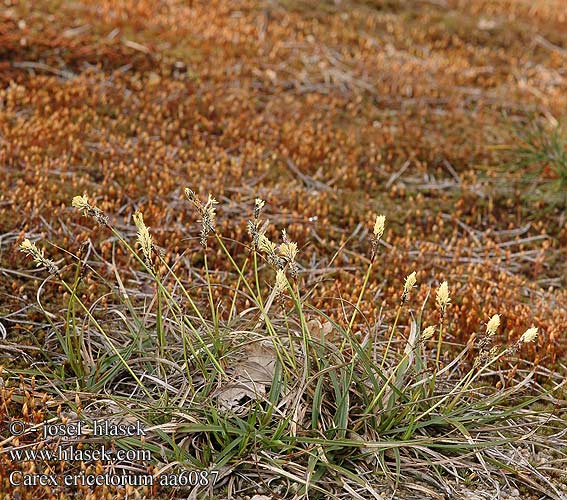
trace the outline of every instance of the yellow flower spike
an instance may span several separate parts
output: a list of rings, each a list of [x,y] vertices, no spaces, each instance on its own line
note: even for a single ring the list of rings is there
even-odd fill
[[[195,192],[188,188],[184,188],[184,192],[188,200],[198,211],[201,217],[201,221],[200,243],[203,247],[207,247],[207,239],[209,234],[215,231],[215,220],[216,216],[215,207],[219,202],[209,193],[208,201],[203,205],[196,195]]]
[[[280,244],[279,248],[279,252],[281,256],[285,258],[290,263],[295,261],[295,258],[298,252],[297,243],[293,242],[284,243]]]
[[[255,198],[254,214],[254,218],[257,219],[259,218],[261,210],[262,210],[265,205],[265,201],[259,198]]]
[[[496,333],[496,331],[500,325],[500,314],[496,314],[491,317],[492,318],[488,321],[486,331],[487,335],[492,336]]]
[[[91,208],[88,202],[88,199],[86,195],[78,195],[72,198],[72,206],[75,208],[79,209],[84,214]]]
[[[59,270],[56,264],[52,260],[45,258],[43,249],[40,251],[36,244],[32,242],[26,238],[20,245],[20,251],[24,253],[32,258],[37,267],[43,266],[47,268],[50,273],[54,275],[58,275]]]
[[[276,244],[269,240],[266,236],[262,234],[262,235],[259,236],[258,244],[258,248],[262,251],[268,254],[272,254],[275,253],[276,248]]]
[[[371,262],[374,262],[376,255],[379,241],[382,237],[384,232],[386,216],[382,215],[377,215],[376,218],[373,230],[373,234],[370,239],[371,239],[372,250],[371,257]]]
[[[377,215],[373,231],[373,235],[376,242],[381,238],[384,232],[385,226],[385,219],[386,219],[384,215]]]
[[[151,267],[151,259],[152,239],[149,233],[149,228],[145,224],[143,220],[143,216],[141,212],[138,211],[133,214],[133,218],[136,225],[138,229],[137,238],[138,244],[142,251],[143,255],[147,265]]]
[[[81,195],[73,196],[72,202],[72,206],[77,209],[81,212],[83,216],[90,216],[94,218],[99,224],[103,225],[108,226],[109,222],[108,218],[101,209],[94,206],[89,203],[86,194]]]
[[[449,293],[447,281],[444,281],[439,287],[437,291],[436,298],[436,302],[442,313],[444,315],[447,307],[451,301]]]
[[[288,285],[288,281],[283,270],[279,269],[278,269],[276,273],[275,287],[276,295],[281,296],[282,293],[286,290]]]
[[[285,229],[282,229],[282,235],[283,243],[279,245],[279,253],[283,259],[283,263],[287,263],[291,277],[295,279],[297,278],[299,269],[297,264],[295,260],[298,252],[297,243],[290,240]]]
[[[525,331],[522,335],[520,339],[520,342],[525,343],[534,342],[536,339],[538,335],[538,328],[536,327],[532,327]]]
[[[20,245],[20,251],[21,251],[29,255],[33,256],[37,253],[40,253],[39,250],[35,244],[28,239],[26,238]]]
[[[434,336],[436,328],[435,326],[429,326],[423,330],[421,338],[424,341],[428,340]]]
[[[402,301],[404,301],[408,299],[410,291],[415,285],[417,280],[416,279],[416,273],[415,271],[406,277],[404,285],[404,290],[402,296]]]

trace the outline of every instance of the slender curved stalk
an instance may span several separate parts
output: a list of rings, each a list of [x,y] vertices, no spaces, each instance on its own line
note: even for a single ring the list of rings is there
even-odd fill
[[[399,320],[400,315],[403,304],[403,300],[399,305],[397,311],[394,323],[392,326],[389,336],[385,352],[384,352],[382,361],[380,367],[383,370],[391,344],[392,339]]]
[[[373,265],[373,261],[372,260],[368,266],[363,282],[363,283],[353,314],[349,323],[348,331],[351,331],[356,317],[360,307],[361,302],[367,286]]]

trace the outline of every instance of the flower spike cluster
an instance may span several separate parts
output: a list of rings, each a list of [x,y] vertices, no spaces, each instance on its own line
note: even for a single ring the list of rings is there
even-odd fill
[[[298,251],[297,243],[290,240],[285,229],[282,229],[282,235],[283,243],[280,244],[279,249],[279,253],[281,257],[285,262],[289,268],[290,274],[294,279],[297,278],[298,272],[298,266],[296,261],[295,261]]]
[[[524,344],[535,342],[538,336],[538,327],[531,327],[524,332],[514,345],[508,348],[508,352],[511,354],[515,354]]]
[[[377,252],[378,244],[383,235],[385,227],[385,223],[386,217],[383,215],[377,215],[376,218],[371,239],[372,250],[371,257],[371,261],[374,261]]]
[[[108,218],[101,209],[90,204],[86,195],[86,194],[74,196],[72,202],[72,206],[80,211],[85,216],[89,216],[93,218],[101,225],[108,226],[109,222]]]
[[[198,211],[201,217],[200,223],[201,221],[200,243],[203,247],[207,247],[207,239],[209,234],[215,231],[215,221],[216,217],[215,206],[219,203],[210,193],[207,202],[203,205],[192,190],[188,188],[185,188],[185,194],[188,200]]]
[[[255,203],[253,215],[253,219],[247,221],[247,229],[249,234],[252,238],[252,250],[259,248],[260,242],[261,237],[265,235],[269,223],[268,219],[262,223],[260,219],[261,212],[265,204],[265,201],[259,198],[255,198]]]
[[[497,346],[493,346],[490,350],[489,347],[493,340],[495,334],[501,323],[499,314],[494,314],[489,320],[486,325],[486,331],[484,335],[480,340],[478,344],[479,355],[475,361],[475,363],[485,362],[488,359],[494,355]]]
[[[444,281],[439,287],[437,291],[436,298],[436,302],[438,306],[441,311],[441,316],[444,317],[445,315],[447,306],[449,305],[451,300],[450,298],[447,281]]]
[[[263,234],[259,236],[258,243],[258,250],[266,254],[266,257],[269,264],[276,269],[283,270],[285,266],[285,262],[277,253],[277,244],[273,242]]]
[[[153,245],[152,239],[149,233],[149,228],[144,224],[142,213],[138,211],[134,213],[133,218],[137,228],[138,228],[137,239],[138,245],[142,251],[146,265],[151,268],[153,267],[152,262],[151,254]]]
[[[288,281],[285,275],[285,273],[282,269],[278,269],[276,273],[275,285],[274,285],[276,297],[280,300],[288,285]]]
[[[532,327],[528,329],[527,329],[521,337],[519,341],[523,343],[527,343],[534,342],[535,341],[538,335],[538,328],[536,327]]]
[[[498,314],[494,314],[490,319],[487,324],[486,330],[486,334],[491,337],[496,333],[496,331],[500,325],[500,315]]]
[[[416,279],[416,273],[415,271],[406,277],[404,285],[404,289],[401,300],[404,302],[409,298],[409,294],[411,290],[415,285],[417,280]]]
[[[265,205],[265,201],[259,198],[256,198],[255,200],[254,215],[254,219],[258,220],[262,209]]]
[[[254,204],[253,217],[247,223],[247,230],[252,239],[252,244],[251,251],[258,251],[264,254],[269,265],[276,269],[276,275],[274,287],[275,294],[278,300],[281,300],[288,285],[288,280],[286,276],[286,270],[288,270],[292,278],[297,279],[299,269],[296,260],[298,252],[297,243],[290,240],[285,229],[282,230],[282,243],[278,245],[267,237],[265,233],[269,224],[268,220],[264,221],[260,220],[261,212],[265,205],[265,201],[257,197]]]
[[[422,333],[421,338],[422,341],[426,341],[430,339],[434,336],[436,328],[435,326],[428,326],[428,327],[424,329]]]
[[[59,270],[56,264],[52,260],[48,259],[44,256],[44,250],[39,250],[35,243],[26,238],[20,245],[20,251],[31,257],[38,267],[44,266],[52,275],[59,275]]]
[[[260,219],[261,211],[265,205],[264,199],[256,198],[253,214],[253,218],[247,222],[247,229],[252,239],[252,250],[258,250],[266,255],[268,263],[277,270],[281,270],[288,269],[292,278],[297,278],[299,269],[296,261],[296,257],[298,253],[297,243],[290,240],[285,229],[282,232],[282,242],[279,246],[268,238],[265,234],[269,223],[268,219],[264,222]]]

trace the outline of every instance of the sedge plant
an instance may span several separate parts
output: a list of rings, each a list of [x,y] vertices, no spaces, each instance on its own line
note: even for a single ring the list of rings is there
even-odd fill
[[[442,472],[462,480],[464,468],[482,463],[488,476],[507,470],[502,461],[492,459],[491,449],[511,447],[521,438],[516,422],[534,417],[529,405],[547,395],[522,398],[529,376],[515,385],[498,389],[484,382],[503,357],[516,355],[525,344],[535,341],[539,330],[533,326],[507,348],[492,346],[501,319],[497,314],[488,321],[485,336],[475,343],[470,342],[453,361],[442,365],[443,336],[451,299],[447,282],[442,282],[435,295],[441,322],[425,327],[411,315],[412,291],[417,286],[417,271],[411,272],[401,284],[396,308],[378,346],[369,334],[364,342],[353,333],[358,316],[362,317],[364,291],[372,285],[379,240],[384,236],[386,217],[377,215],[372,232],[370,261],[350,319],[345,319],[308,302],[314,290],[305,290],[297,243],[282,229],[280,243],[268,237],[269,222],[261,220],[265,202],[256,197],[247,226],[250,240],[245,243],[232,242],[221,235],[216,224],[216,201],[212,195],[204,202],[188,187],[184,194],[200,220],[199,249],[191,251],[203,252],[202,281],[196,282],[183,266],[184,260],[158,248],[140,210],[132,218],[137,231],[134,245],[86,195],[74,197],[72,206],[104,227],[125,251],[131,266],[113,265],[117,286],[104,282],[112,292],[114,314],[128,327],[124,331],[78,293],[84,273],[75,271],[68,284],[69,269],[55,265],[36,244],[25,238],[20,248],[67,290],[72,302],[64,320],[67,334],[56,335],[72,369],[57,381],[57,395],[69,403],[77,400],[69,395],[80,386],[82,399],[92,400],[84,408],[78,403],[80,418],[88,420],[103,390],[119,410],[142,419],[151,430],[143,443],[127,442],[123,446],[142,446],[155,454],[156,477],[171,468],[214,470],[225,468],[239,472],[234,480],[244,484],[261,470],[281,491],[304,498],[315,494],[329,499],[361,487],[377,493],[381,480],[390,479],[394,485],[409,481],[437,483],[441,458],[457,457],[455,466]],[[223,284],[215,283],[207,254],[214,249],[226,259],[230,272],[224,274]],[[152,284],[152,295],[141,300],[128,285],[136,276]],[[47,367],[35,375],[46,378],[45,391],[55,385]],[[474,348],[476,362],[467,368],[464,359]],[[427,472],[415,476],[416,462]],[[407,333],[406,341],[397,341],[403,328]],[[135,276],[126,272],[135,265]],[[436,348],[430,347],[437,334]]]

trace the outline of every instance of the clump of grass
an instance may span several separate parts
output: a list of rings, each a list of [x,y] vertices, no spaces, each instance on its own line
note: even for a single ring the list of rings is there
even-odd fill
[[[512,138],[514,142],[508,149],[512,159],[505,164],[505,168],[520,173],[524,181],[530,185],[530,190],[536,188],[535,194],[546,201],[561,205],[567,209],[567,133],[562,125],[547,126],[541,121],[532,116],[527,123],[522,123],[512,127]]]
[[[185,195],[200,216],[200,240],[204,254],[202,276],[197,279],[182,266],[181,258],[155,251],[151,234],[140,211],[134,214],[138,250],[86,196],[74,197],[72,205],[107,228],[119,246],[131,256],[131,274],[112,266],[117,282],[110,283],[88,263],[88,271],[103,280],[114,300],[111,310],[103,310],[97,301],[89,305],[79,292],[85,275],[82,259],[59,269],[28,239],[21,246],[38,264],[47,267],[69,296],[66,315],[47,314],[63,355],[53,346],[45,351],[45,362],[26,372],[44,381],[41,388],[70,408],[74,416],[87,422],[101,416],[141,419],[150,431],[144,440],[118,440],[116,446],[151,450],[156,479],[171,469],[220,470],[218,483],[194,486],[195,493],[229,492],[237,484],[241,492],[258,493],[258,481],[283,497],[334,497],[355,492],[378,496],[383,489],[426,483],[451,495],[449,477],[462,482],[473,468],[487,479],[512,472],[520,484],[533,465],[511,464],[515,444],[526,439],[525,429],[529,427],[530,445],[545,447],[549,436],[538,440],[536,421],[555,421],[553,413],[529,410],[535,400],[554,400],[549,392],[525,396],[533,374],[518,373],[496,389],[491,382],[504,374],[498,361],[517,353],[524,344],[535,340],[538,331],[534,326],[507,346],[492,346],[500,315],[490,317],[484,336],[470,341],[453,361],[445,364],[440,356],[451,299],[448,282],[441,283],[435,296],[441,322],[424,327],[412,311],[412,289],[417,286],[417,271],[411,271],[400,285],[399,302],[388,327],[362,337],[357,335],[359,308],[372,276],[380,273],[379,244],[386,228],[385,216],[378,216],[374,224],[368,267],[352,314],[339,317],[309,304],[310,290],[305,290],[297,245],[283,229],[281,244],[266,237],[268,222],[261,219],[264,201],[256,198],[248,228],[251,239],[246,253],[231,251],[237,243],[226,241],[217,229],[214,197],[204,203],[188,188]],[[220,281],[208,265],[207,252],[216,244],[234,269]],[[143,296],[131,286],[141,279],[153,290]],[[475,364],[467,369],[463,359],[474,350]],[[75,266],[74,279],[69,283],[65,276]],[[405,309],[408,323],[399,327]],[[8,378],[18,375],[17,370],[7,370]],[[88,444],[88,435],[78,439]],[[99,401],[105,393],[105,407]]]

